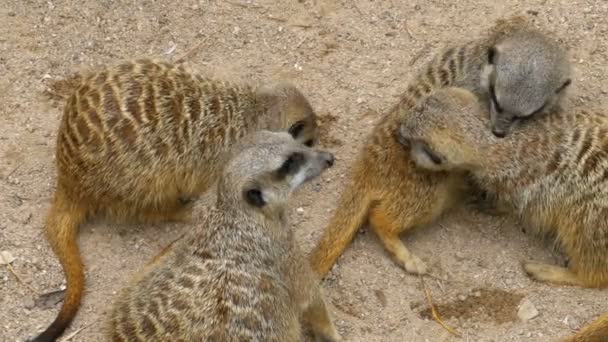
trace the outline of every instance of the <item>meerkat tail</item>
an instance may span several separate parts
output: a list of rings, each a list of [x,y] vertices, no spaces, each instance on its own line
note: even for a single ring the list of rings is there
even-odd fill
[[[353,182],[342,195],[337,208],[330,222],[316,246],[311,253],[310,258],[312,270],[322,278],[330,271],[332,267],[353,239],[359,228],[365,223],[372,203],[368,196],[361,194],[361,190],[356,186],[357,182]]]
[[[578,333],[563,340],[563,342],[601,342],[608,341],[608,314],[605,314],[600,317],[588,325],[582,328]]]
[[[33,342],[54,341],[62,334],[69,325],[75,316],[79,308],[84,288],[84,273],[82,261],[77,243],[78,226],[86,219],[86,210],[76,207],[68,202],[61,193],[57,193],[56,195],[46,223],[46,232],[47,238],[54,252],[57,256],[62,266],[65,276],[67,285],[62,307],[56,318],[48,328],[33,340]]]

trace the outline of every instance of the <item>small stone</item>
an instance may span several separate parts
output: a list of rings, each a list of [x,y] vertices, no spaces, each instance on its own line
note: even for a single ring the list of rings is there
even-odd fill
[[[304,213],[304,209],[302,207],[298,207],[296,210],[296,212],[300,214]]]
[[[2,265],[6,265],[10,264],[17,259],[13,256],[12,253],[11,253],[7,251],[1,251],[0,254],[0,264]]]
[[[30,298],[28,298],[24,300],[24,308],[28,310],[32,310],[36,305],[34,299]]]
[[[454,256],[457,261],[462,261],[466,259],[466,254],[462,252],[458,251],[459,252],[456,252]]]
[[[538,310],[536,308],[532,302],[528,299],[524,299],[520,304],[518,312],[518,317],[523,321],[527,321],[532,319],[538,316],[539,314]]]
[[[465,296],[461,294],[461,295],[458,296],[458,298],[460,301],[464,301],[466,300],[466,296]]]

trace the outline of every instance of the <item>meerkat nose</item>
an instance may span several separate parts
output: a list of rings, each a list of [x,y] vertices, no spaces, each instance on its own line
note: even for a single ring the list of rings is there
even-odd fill
[[[506,136],[506,132],[501,130],[495,129],[493,129],[492,132],[496,137],[500,138],[504,138]]]

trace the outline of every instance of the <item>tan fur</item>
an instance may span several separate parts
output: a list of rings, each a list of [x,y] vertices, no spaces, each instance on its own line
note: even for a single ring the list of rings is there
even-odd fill
[[[65,91],[70,93],[57,135],[57,184],[55,198],[48,215],[46,235],[64,270],[67,281],[67,291],[61,311],[54,322],[36,341],[54,341],[69,324],[78,310],[84,285],[84,272],[76,241],[78,228],[88,217],[99,216],[119,222],[137,222],[144,223],[187,220],[191,211],[189,203],[213,184],[225,163],[227,149],[247,135],[262,128],[273,130],[290,130],[299,141],[312,145],[316,132],[316,117],[306,98],[294,87],[288,84],[279,84],[256,89],[250,86],[233,84],[188,73],[182,68],[166,63],[147,60],[138,60],[107,67],[75,77],[79,82],[65,82],[76,87]]]
[[[527,273],[537,280],[557,284],[590,287],[608,287],[608,211],[605,206],[608,196],[608,117],[600,113],[585,111],[568,112],[560,111],[552,113],[548,117],[529,120],[507,138],[498,139],[485,129],[487,119],[485,110],[473,95],[461,96],[467,90],[453,88],[436,92],[405,120],[400,133],[412,143],[412,151],[422,144],[442,162],[434,163],[422,152],[413,152],[413,158],[418,166],[439,171],[453,170],[470,172],[474,180],[479,186],[492,194],[524,223],[538,232],[556,237],[556,242],[570,259],[568,268],[526,261],[523,266]]]
[[[432,60],[413,81],[407,89],[400,102],[383,117],[373,130],[353,167],[351,178],[339,201],[336,211],[311,254],[311,266],[321,277],[325,276],[352,240],[361,224],[368,222],[400,266],[413,273],[425,273],[426,268],[422,262],[406,248],[399,238],[400,234],[415,227],[432,223],[440,215],[462,199],[467,194],[464,176],[455,174],[436,174],[416,169],[410,159],[409,153],[398,140],[398,131],[400,119],[407,116],[412,107],[435,89],[453,85],[465,87],[487,102],[489,98],[486,78],[492,74],[492,66],[488,64],[488,51],[506,40],[527,39],[528,35],[542,36],[541,32],[535,30],[520,16],[497,22],[488,34],[479,39],[460,46],[449,48]],[[544,60],[542,44],[534,47],[539,60]],[[541,70],[552,69],[551,65],[537,64]],[[555,92],[550,92],[551,103],[557,103]],[[541,92],[531,91],[527,96],[540,96]],[[548,80],[543,88],[549,88],[553,82]],[[498,73],[498,79],[512,76]],[[547,54],[555,53],[554,49],[548,49]],[[510,66],[515,70],[520,66]],[[502,53],[509,51],[502,48]]]
[[[235,341],[274,341],[289,342],[302,340],[300,319],[310,326],[317,338],[326,341],[339,341],[340,337],[332,324],[325,306],[319,283],[302,255],[286,216],[285,212],[291,193],[304,182],[314,179],[333,163],[333,157],[329,153],[313,150],[297,143],[286,133],[260,132],[243,144],[228,165],[218,184],[217,206],[207,212],[197,228],[178,241],[144,270],[117,298],[109,320],[108,337],[109,341]],[[295,152],[302,156],[289,173],[280,173]],[[257,200],[251,201],[248,195],[253,189],[259,193]]]
[[[558,111],[545,118],[534,118],[523,125],[508,138],[498,140],[484,129],[486,118],[485,112],[475,97],[463,89],[449,88],[432,96],[404,122],[401,128],[401,135],[412,143],[413,158],[420,167],[438,171],[454,170],[470,172],[477,183],[492,194],[524,223],[538,232],[556,237],[556,243],[567,255],[570,261],[568,267],[563,267],[534,262],[523,262],[524,269],[533,279],[558,285],[570,285],[586,287],[608,287],[608,213],[606,206],[608,195],[608,119],[604,114],[582,110],[574,112]],[[608,341],[608,316],[603,316],[568,341]],[[441,163],[434,163],[422,149],[415,148],[423,144]]]

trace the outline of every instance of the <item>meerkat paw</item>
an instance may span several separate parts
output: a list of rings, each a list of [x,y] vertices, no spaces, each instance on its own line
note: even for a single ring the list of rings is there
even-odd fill
[[[575,273],[566,268],[557,266],[533,262],[524,262],[523,267],[525,271],[529,276],[538,281],[562,285],[582,285],[581,281]]]
[[[339,334],[338,335],[337,331],[333,331],[332,333],[327,335],[321,336],[316,336],[315,338],[316,342],[342,342],[343,340]]]
[[[405,260],[404,265],[405,270],[410,273],[415,274],[426,274],[427,272],[427,267],[425,263],[419,258],[413,254],[412,253],[408,259],[409,260]]]

